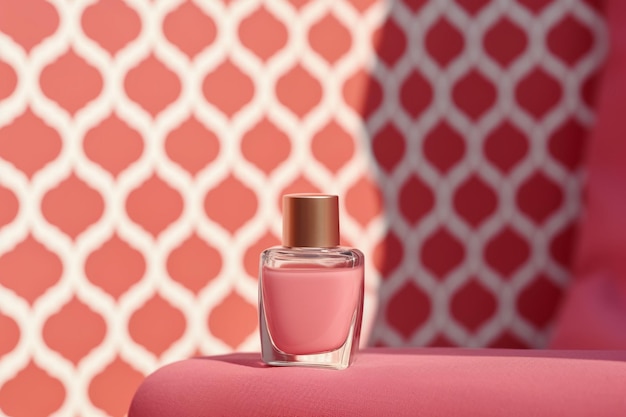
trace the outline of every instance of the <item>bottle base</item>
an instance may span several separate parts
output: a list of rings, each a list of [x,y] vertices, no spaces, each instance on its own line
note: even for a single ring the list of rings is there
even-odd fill
[[[334,350],[310,354],[290,354],[282,351],[275,346],[268,331],[265,319],[265,315],[262,306],[260,313],[260,325],[262,356],[263,362],[271,366],[312,367],[325,368],[341,370],[348,368],[354,361],[357,355],[361,325],[360,320],[361,307],[360,305],[353,317],[349,332],[343,345]]]
[[[307,355],[293,355],[282,352],[272,346],[268,353],[267,349],[262,352],[262,358],[263,362],[270,366],[311,367],[327,368],[341,370],[345,369],[354,362],[356,352],[345,352],[349,349],[343,347],[334,351]]]

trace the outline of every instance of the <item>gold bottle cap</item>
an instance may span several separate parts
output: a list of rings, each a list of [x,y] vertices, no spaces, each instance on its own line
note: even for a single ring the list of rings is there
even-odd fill
[[[283,245],[287,247],[335,247],[339,245],[339,217],[338,196],[321,194],[289,194],[283,196]]]

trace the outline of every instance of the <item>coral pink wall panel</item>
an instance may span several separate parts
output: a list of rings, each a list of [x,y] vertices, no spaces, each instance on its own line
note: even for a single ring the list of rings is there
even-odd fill
[[[369,343],[377,346],[426,345],[535,347],[545,345],[554,313],[569,280],[569,264],[580,206],[582,159],[587,132],[593,122],[593,90],[606,48],[602,11],[597,1],[293,0],[204,1],[180,0],[0,0],[0,414],[12,416],[121,416],[142,377],[167,362],[193,355],[258,349],[256,273],[259,251],[280,241],[280,195],[293,191],[322,191],[341,195],[343,241],[362,249],[367,257],[366,320]]]

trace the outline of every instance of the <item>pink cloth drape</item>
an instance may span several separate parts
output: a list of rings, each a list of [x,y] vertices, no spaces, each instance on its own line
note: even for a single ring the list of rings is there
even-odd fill
[[[626,414],[626,352],[594,351],[484,350],[442,349],[372,349],[362,352],[353,366],[343,371],[309,368],[268,368],[261,363],[259,354],[233,354],[220,357],[198,358],[179,362],[162,368],[147,378],[136,393],[128,417],[286,416],[347,417],[470,416],[493,417],[617,416]]]
[[[606,4],[611,46],[597,102],[597,122],[590,141],[587,165],[588,179],[586,195],[586,210],[582,221],[574,268],[574,279],[556,326],[551,347],[556,348],[604,349],[626,349],[626,2],[622,0],[607,0]]]

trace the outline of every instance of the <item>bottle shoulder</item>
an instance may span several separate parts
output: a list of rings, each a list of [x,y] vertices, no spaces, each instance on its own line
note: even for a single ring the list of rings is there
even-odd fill
[[[349,267],[355,267],[363,265],[364,259],[363,253],[358,249],[346,247],[319,248],[303,247],[291,247],[277,246],[269,248],[262,252],[261,259],[261,263],[266,266],[279,268],[289,266]]]

